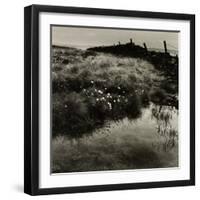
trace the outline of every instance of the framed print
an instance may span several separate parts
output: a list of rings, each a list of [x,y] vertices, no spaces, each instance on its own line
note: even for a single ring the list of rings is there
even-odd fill
[[[33,195],[118,190],[162,187],[195,185],[195,179],[195,20],[195,16],[190,14],[182,14],[102,9],[90,8],[34,5],[25,8],[25,25],[24,29],[25,41],[25,75],[24,156],[24,192]]]

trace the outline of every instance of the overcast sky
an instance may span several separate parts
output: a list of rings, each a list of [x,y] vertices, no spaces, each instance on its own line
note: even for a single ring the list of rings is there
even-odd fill
[[[122,43],[128,43],[131,37],[135,43],[141,45],[145,42],[148,48],[156,48],[163,49],[163,40],[166,40],[169,49],[178,50],[178,32],[165,32],[155,31],[133,30],[124,30],[114,29],[92,28],[72,27],[54,26],[52,28],[52,44],[57,45],[74,47],[78,48],[85,49],[89,47],[105,45],[110,45],[117,44],[119,40]]]

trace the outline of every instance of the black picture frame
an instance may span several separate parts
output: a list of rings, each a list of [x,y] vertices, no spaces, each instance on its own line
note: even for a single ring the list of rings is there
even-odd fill
[[[195,185],[195,15],[187,14],[164,13],[123,10],[98,9],[94,8],[72,7],[36,5],[32,5],[24,8],[24,93],[24,167],[24,192],[31,195],[39,195],[54,194],[67,193],[88,192],[133,189],[152,188],[165,187]],[[167,181],[157,182],[134,183],[120,184],[98,185],[87,186],[52,188],[39,188],[39,15],[41,12],[58,13],[68,13],[85,14],[116,17],[114,16],[134,17],[160,19],[181,20],[188,20],[190,24],[190,179],[188,180]]]

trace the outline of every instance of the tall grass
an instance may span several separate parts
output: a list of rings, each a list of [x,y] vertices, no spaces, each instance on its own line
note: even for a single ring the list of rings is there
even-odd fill
[[[148,106],[150,101],[164,103],[162,101],[165,97],[165,91],[158,90],[160,84],[164,78],[159,71],[155,69],[153,65],[148,62],[138,58],[118,57],[108,54],[100,53],[88,52],[71,48],[53,48],[53,55],[52,76],[53,96],[53,135],[55,136],[61,134],[69,135],[71,137],[76,137],[89,132],[103,125],[108,120],[118,120],[127,117],[133,119],[139,117],[141,112],[141,108]],[[62,62],[67,59],[69,62]]]
[[[53,137],[52,142],[53,172],[74,172],[81,171],[131,169],[169,167],[178,166],[177,131],[171,127],[169,121],[172,120],[168,112],[161,112],[163,105],[174,105],[174,100],[170,95],[176,94],[177,88],[158,71],[153,65],[148,62],[138,58],[119,57],[108,54],[98,53],[91,51],[84,51],[71,48],[63,48],[53,47],[52,80],[52,103]],[[151,106],[150,101],[162,106],[152,109],[152,122],[148,119],[136,120],[140,117],[148,117],[149,115],[142,113],[145,107]],[[130,126],[129,122],[133,123],[137,121],[139,123],[138,128],[136,124]],[[116,125],[112,127],[112,123]]]

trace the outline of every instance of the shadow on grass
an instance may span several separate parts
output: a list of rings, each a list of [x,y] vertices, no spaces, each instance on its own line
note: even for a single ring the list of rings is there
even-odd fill
[[[67,140],[61,136],[55,139],[54,138],[52,149],[53,147],[53,166],[52,173],[69,172],[81,172],[92,171],[113,170],[136,169],[149,169],[154,168],[173,167],[178,165],[174,160],[173,162],[175,153],[173,153],[174,149],[168,152],[159,151],[153,148],[151,144],[146,143],[142,141],[136,137],[121,137],[116,140],[113,138],[105,134],[96,137],[71,141]],[[174,162],[172,165],[168,163]]]

